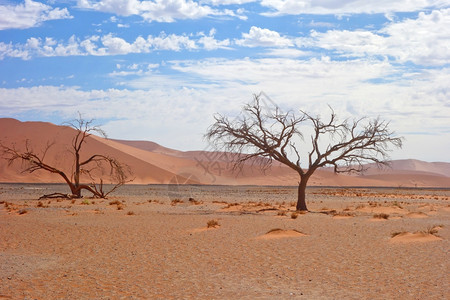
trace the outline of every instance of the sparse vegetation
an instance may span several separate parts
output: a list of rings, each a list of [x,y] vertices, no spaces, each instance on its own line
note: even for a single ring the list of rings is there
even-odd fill
[[[331,107],[329,117],[325,119],[300,110],[300,115],[291,111],[283,112],[276,104],[263,98],[264,94],[254,95],[253,100],[245,105],[241,114],[234,119],[217,113],[214,117],[215,121],[209,128],[205,136],[217,150],[223,150],[235,153],[234,170],[240,170],[245,163],[257,164],[264,170],[268,169],[274,160],[296,171],[300,177],[297,196],[296,210],[307,210],[306,199],[306,189],[308,181],[317,169],[328,166],[333,168],[334,173],[360,173],[364,171],[366,162],[378,165],[388,165],[388,150],[389,146],[402,147],[402,139],[389,130],[389,123],[379,118],[373,119],[364,118],[340,121]],[[304,137],[304,125],[311,125],[311,137]],[[296,141],[312,141],[309,145],[300,144]],[[307,153],[303,156],[304,148],[309,148]],[[329,139],[329,144],[320,143]],[[307,164],[306,168],[302,166],[302,162]]]
[[[215,228],[220,226],[218,222],[219,221],[212,219],[214,220],[209,220],[207,223],[207,228]]]
[[[8,161],[9,166],[16,161],[23,162],[25,167],[24,172],[33,173],[36,171],[41,170],[59,175],[62,179],[70,188],[71,194],[54,193],[40,197],[43,198],[53,198],[57,197],[74,198],[82,198],[82,190],[88,191],[98,198],[105,198],[112,192],[130,180],[129,178],[131,174],[129,167],[123,164],[113,157],[102,154],[95,154],[81,159],[82,148],[88,141],[90,136],[94,133],[106,137],[105,133],[100,127],[93,125],[93,120],[84,120],[80,114],[78,119],[68,122],[67,125],[75,130],[75,134],[69,146],[73,161],[73,167],[70,171],[61,169],[60,164],[56,163],[49,164],[47,157],[52,148],[57,143],[48,141],[41,152],[34,150],[28,139],[24,146],[18,149],[15,144],[8,146],[0,142],[0,157]],[[104,179],[112,184],[110,190],[105,190]],[[81,180],[90,181],[90,183],[84,184]],[[105,174],[108,178],[102,178]]]
[[[194,205],[198,205],[203,204],[203,201],[198,201],[193,198],[190,198],[188,199],[190,203]]]
[[[184,203],[184,201],[180,199],[174,199],[171,201],[171,205],[174,206],[178,204]]]
[[[378,219],[387,219],[389,218],[389,214],[383,213],[378,213],[380,214],[375,214],[374,213],[373,218]]]
[[[286,216],[286,211],[278,211],[277,214],[277,216]]]
[[[127,215],[135,215],[135,212],[131,211],[129,211],[128,210]]]
[[[19,215],[22,215],[28,213],[28,210],[26,209],[20,209],[18,212]]]
[[[299,215],[298,212],[292,212],[291,215],[291,219],[296,219],[298,216]]]

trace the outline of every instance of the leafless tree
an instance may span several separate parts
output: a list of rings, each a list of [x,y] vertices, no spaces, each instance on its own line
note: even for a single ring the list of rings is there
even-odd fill
[[[269,109],[261,105],[261,95],[254,95],[254,100],[245,106],[241,114],[236,118],[232,120],[220,114],[215,115],[215,122],[208,130],[204,137],[218,149],[237,153],[236,157],[235,166],[241,166],[245,163],[257,163],[264,169],[269,168],[274,160],[279,162],[295,170],[299,175],[297,210],[307,210],[306,199],[306,186],[312,174],[319,168],[330,166],[334,168],[334,173],[360,173],[364,171],[366,163],[374,163],[379,166],[388,164],[389,146],[402,147],[402,139],[389,130],[389,123],[379,118],[373,119],[363,118],[355,120],[345,120],[340,122],[332,109],[329,117],[325,121],[319,116],[314,116],[302,110],[298,116],[292,111],[283,112],[277,107]],[[305,141],[304,126],[311,125],[310,138]],[[302,167],[302,162],[308,167]]]
[[[10,147],[0,143],[0,148],[3,158],[7,159],[10,166],[15,160],[27,164],[23,172],[32,173],[39,170],[42,170],[60,175],[71,189],[71,195],[65,195],[74,198],[82,198],[81,190],[86,190],[92,193],[94,197],[105,198],[112,192],[127,182],[131,181],[129,178],[131,172],[127,165],[123,164],[113,157],[101,154],[94,154],[84,159],[81,158],[82,147],[88,141],[88,137],[95,133],[99,134],[106,138],[105,132],[99,127],[93,125],[93,120],[87,121],[83,119],[80,114],[79,118],[66,124],[76,130],[76,133],[72,140],[70,147],[70,151],[73,156],[73,168],[69,173],[47,163],[45,159],[48,152],[55,143],[47,143],[41,154],[36,152],[30,145],[29,140],[26,141],[24,150],[19,150],[14,146]],[[106,175],[111,186],[107,191],[105,188],[102,175]],[[82,184],[81,179],[83,175],[83,179],[91,182]],[[57,193],[43,196],[50,196],[54,195],[61,196],[65,196]]]

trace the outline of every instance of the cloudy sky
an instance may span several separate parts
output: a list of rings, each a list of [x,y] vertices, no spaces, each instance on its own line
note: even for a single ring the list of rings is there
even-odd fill
[[[392,158],[414,158],[429,161],[450,161],[450,6],[448,0],[235,0],[103,0],[20,1],[0,0],[0,117],[11,117],[24,121],[35,120],[52,122],[58,124],[76,117],[78,112],[101,123],[111,138],[155,141],[165,146],[182,150],[207,149],[203,136],[216,111],[231,116],[236,115],[253,94],[262,91],[283,109],[305,110],[314,114],[327,115],[327,105],[332,106],[340,118],[381,117],[390,121],[391,129],[406,139],[404,149],[392,152]]]

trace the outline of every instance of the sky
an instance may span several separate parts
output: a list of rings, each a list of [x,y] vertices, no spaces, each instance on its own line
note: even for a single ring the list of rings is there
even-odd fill
[[[306,111],[313,115],[328,116],[330,105],[340,119],[378,116],[390,122],[390,129],[405,139],[403,149],[392,151],[391,158],[450,162],[450,5],[448,0],[200,0],[76,0],[20,1],[0,0],[0,117],[16,118],[22,121],[44,121],[59,124],[77,117],[80,112],[85,119],[95,118],[110,138],[154,141],[164,146],[180,150],[210,150],[203,137],[217,112],[232,117],[238,115],[244,104],[250,102],[255,94],[262,92],[283,110]]]

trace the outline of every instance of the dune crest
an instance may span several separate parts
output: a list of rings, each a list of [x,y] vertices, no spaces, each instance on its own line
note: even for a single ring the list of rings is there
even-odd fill
[[[90,136],[81,154],[85,157],[89,155],[101,153],[114,157],[131,168],[134,179],[133,184],[164,184],[173,183],[173,179],[179,177],[192,178],[192,180],[181,180],[182,183],[191,184],[226,185],[268,185],[297,186],[299,177],[296,172],[287,167],[275,162],[269,170],[263,171],[256,165],[249,163],[243,166],[241,173],[237,174],[232,169],[232,160],[236,154],[205,151],[190,151],[184,152],[164,147],[149,141],[134,141],[112,140],[94,136]],[[414,160],[392,161],[392,168],[387,170],[379,170],[372,167],[366,174],[359,176],[335,174],[328,168],[317,170],[310,179],[310,186],[335,186],[372,187],[376,186],[391,187],[450,187],[450,163],[431,163]],[[39,153],[43,151],[48,142],[56,142],[47,154],[46,161],[59,166],[64,170],[71,170],[73,160],[68,150],[75,132],[73,128],[42,122],[22,122],[9,118],[0,118],[0,140],[7,146],[15,145],[22,148],[27,140],[34,150]],[[19,162],[9,166],[6,160],[0,158],[0,182],[53,183],[62,183],[61,178],[57,175],[43,171],[39,171],[32,174],[22,173],[23,167]]]

